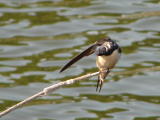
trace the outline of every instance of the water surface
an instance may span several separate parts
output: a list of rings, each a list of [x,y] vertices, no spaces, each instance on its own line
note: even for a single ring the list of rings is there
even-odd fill
[[[160,55],[160,15],[145,16],[138,16],[122,17],[131,15],[156,11],[160,11],[160,4],[159,0],[120,0],[92,0],[26,0],[1,0],[0,3],[0,110],[2,111],[20,101],[40,91],[49,85],[88,73],[97,71],[95,63],[95,54],[83,59],[61,74],[59,72],[60,68],[70,59],[79,53],[95,41],[109,35],[113,39],[117,40],[122,48],[123,52],[121,59],[112,73],[107,78],[101,92],[99,93],[95,91],[97,77],[92,78],[58,90],[49,96],[43,97],[33,101],[22,108],[16,110],[1,118],[3,120],[88,120],[160,120],[160,81],[159,77]]]

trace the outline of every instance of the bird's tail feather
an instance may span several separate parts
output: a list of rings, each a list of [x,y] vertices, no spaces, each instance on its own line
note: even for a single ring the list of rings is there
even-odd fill
[[[98,74],[98,79],[97,84],[96,91],[98,91],[100,92],[103,85],[103,83],[106,77],[109,73],[110,72],[109,69],[107,70],[100,71],[99,76]],[[98,89],[99,89],[100,90],[98,90]]]

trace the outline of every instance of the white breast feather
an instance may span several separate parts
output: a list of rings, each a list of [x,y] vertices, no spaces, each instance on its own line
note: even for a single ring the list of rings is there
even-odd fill
[[[107,56],[103,55],[105,56],[97,56],[97,60],[96,63],[98,68],[101,69],[105,69],[109,68],[109,69],[113,68],[119,59],[120,55],[121,54],[117,51],[119,50],[115,50],[111,55]]]

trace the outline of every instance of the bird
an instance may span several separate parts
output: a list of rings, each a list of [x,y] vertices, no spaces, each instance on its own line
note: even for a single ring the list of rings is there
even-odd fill
[[[60,69],[60,73],[67,69],[68,68],[73,64],[79,60],[86,56],[88,56],[94,53],[95,53],[97,57],[96,58],[96,64],[99,70],[98,80],[97,82],[96,91],[98,91],[100,92],[104,81],[106,77],[110,72],[111,69],[114,68],[114,67],[120,58],[121,54],[121,47],[117,44],[116,40],[112,40],[110,37],[106,37],[97,41],[82,52],[76,56],[72,59]]]

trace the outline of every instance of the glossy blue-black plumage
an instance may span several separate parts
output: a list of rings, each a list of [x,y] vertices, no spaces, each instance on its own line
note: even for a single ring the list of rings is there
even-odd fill
[[[114,50],[118,49],[120,53],[121,51],[121,50],[116,42],[112,40],[109,40],[109,43],[108,43],[110,47],[101,45],[102,46],[98,46],[95,51],[96,55],[100,56],[105,55],[107,56],[112,54]]]

